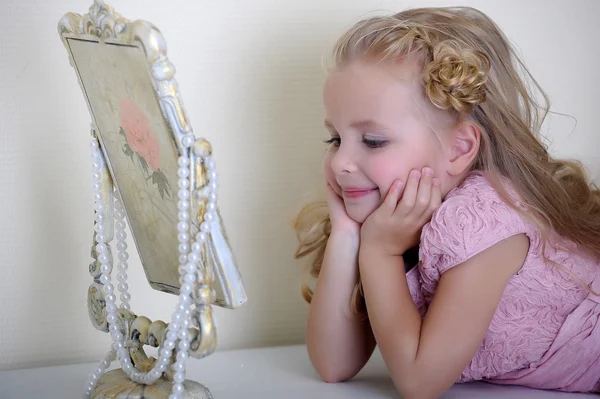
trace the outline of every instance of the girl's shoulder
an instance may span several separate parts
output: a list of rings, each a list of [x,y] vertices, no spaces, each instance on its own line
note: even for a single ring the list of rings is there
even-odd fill
[[[420,260],[424,268],[436,268],[435,272],[441,274],[452,267],[461,263],[480,252],[511,236],[523,233],[529,236],[530,240],[536,238],[537,228],[512,206],[506,202],[484,174],[480,172],[473,172],[458,187],[450,191],[438,209],[432,216],[431,222],[424,226],[421,237]],[[508,182],[503,182],[503,187],[516,207],[522,206]]]

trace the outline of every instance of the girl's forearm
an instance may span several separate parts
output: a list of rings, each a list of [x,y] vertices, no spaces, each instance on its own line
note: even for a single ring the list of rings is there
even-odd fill
[[[351,297],[358,280],[358,259],[359,237],[345,232],[332,232],[328,241],[321,270],[311,304],[309,312],[307,330],[307,345],[309,356],[316,370],[325,381],[332,382],[344,381],[351,378],[359,372],[370,357],[375,346],[375,341],[368,321],[351,312]]]

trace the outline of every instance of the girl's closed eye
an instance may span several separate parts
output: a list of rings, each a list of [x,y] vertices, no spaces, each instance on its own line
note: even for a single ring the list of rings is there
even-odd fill
[[[386,145],[388,141],[384,140],[363,138],[363,142],[367,147],[372,148],[380,148]],[[339,137],[331,137],[330,139],[326,140],[323,142],[329,145],[333,144],[337,147],[339,147],[341,143],[341,138]]]
[[[378,139],[374,139],[364,138],[362,142],[370,148],[380,148],[384,146],[388,143],[386,140]]]

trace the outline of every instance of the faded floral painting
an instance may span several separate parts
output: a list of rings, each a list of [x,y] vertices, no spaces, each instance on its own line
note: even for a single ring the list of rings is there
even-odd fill
[[[75,68],[83,83],[85,96],[97,127],[101,144],[108,157],[107,161],[127,211],[127,220],[130,227],[148,280],[152,287],[161,291],[176,292],[179,287],[178,276],[177,201],[177,152],[169,126],[165,122],[162,112],[158,104],[143,51],[133,46],[106,44],[82,40],[67,40],[75,62]]]
[[[120,135],[124,138],[123,150],[124,154],[130,157],[131,161],[138,164],[145,174],[147,180],[151,180],[152,184],[156,185],[162,199],[164,200],[165,195],[171,196],[168,180],[162,171],[160,171],[160,148],[159,143],[155,134],[151,129],[148,119],[144,112],[130,99],[122,99],[119,104],[120,118]]]

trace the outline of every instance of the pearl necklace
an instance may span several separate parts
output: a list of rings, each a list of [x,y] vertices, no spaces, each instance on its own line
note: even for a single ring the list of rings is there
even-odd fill
[[[180,291],[178,306],[172,315],[172,319],[166,330],[166,337],[158,351],[159,356],[150,372],[141,372],[132,364],[121,328],[121,321],[115,301],[114,288],[111,282],[112,261],[109,246],[104,235],[105,221],[105,210],[102,201],[102,171],[106,169],[106,164],[97,140],[93,140],[91,145],[93,168],[93,186],[96,215],[96,250],[100,264],[100,281],[103,285],[109,329],[113,342],[111,349],[90,378],[86,386],[84,398],[90,397],[99,379],[114,360],[119,359],[122,369],[131,380],[138,383],[150,385],[160,378],[169,365],[172,353],[177,344],[176,362],[171,366],[174,372],[172,393],[168,399],[183,399],[185,375],[185,364],[189,356],[191,336],[187,329],[192,325],[191,316],[200,310],[196,309],[192,310],[192,294],[198,283],[203,283],[205,273],[211,272],[206,265],[201,264],[202,245],[211,229],[212,222],[216,220],[217,178],[214,161],[210,155],[201,157],[207,173],[208,183],[206,188],[208,199],[199,232],[195,236],[195,241],[190,245],[190,164],[189,151],[195,140],[191,133],[181,139],[185,150],[185,155],[178,158],[178,184],[178,224]],[[125,229],[126,225],[124,210],[117,191],[114,190],[115,226],[119,263],[117,267],[119,271],[117,277],[122,309],[130,310],[127,276],[128,259]],[[211,306],[196,300],[197,306]],[[200,285],[199,291],[210,288]]]

